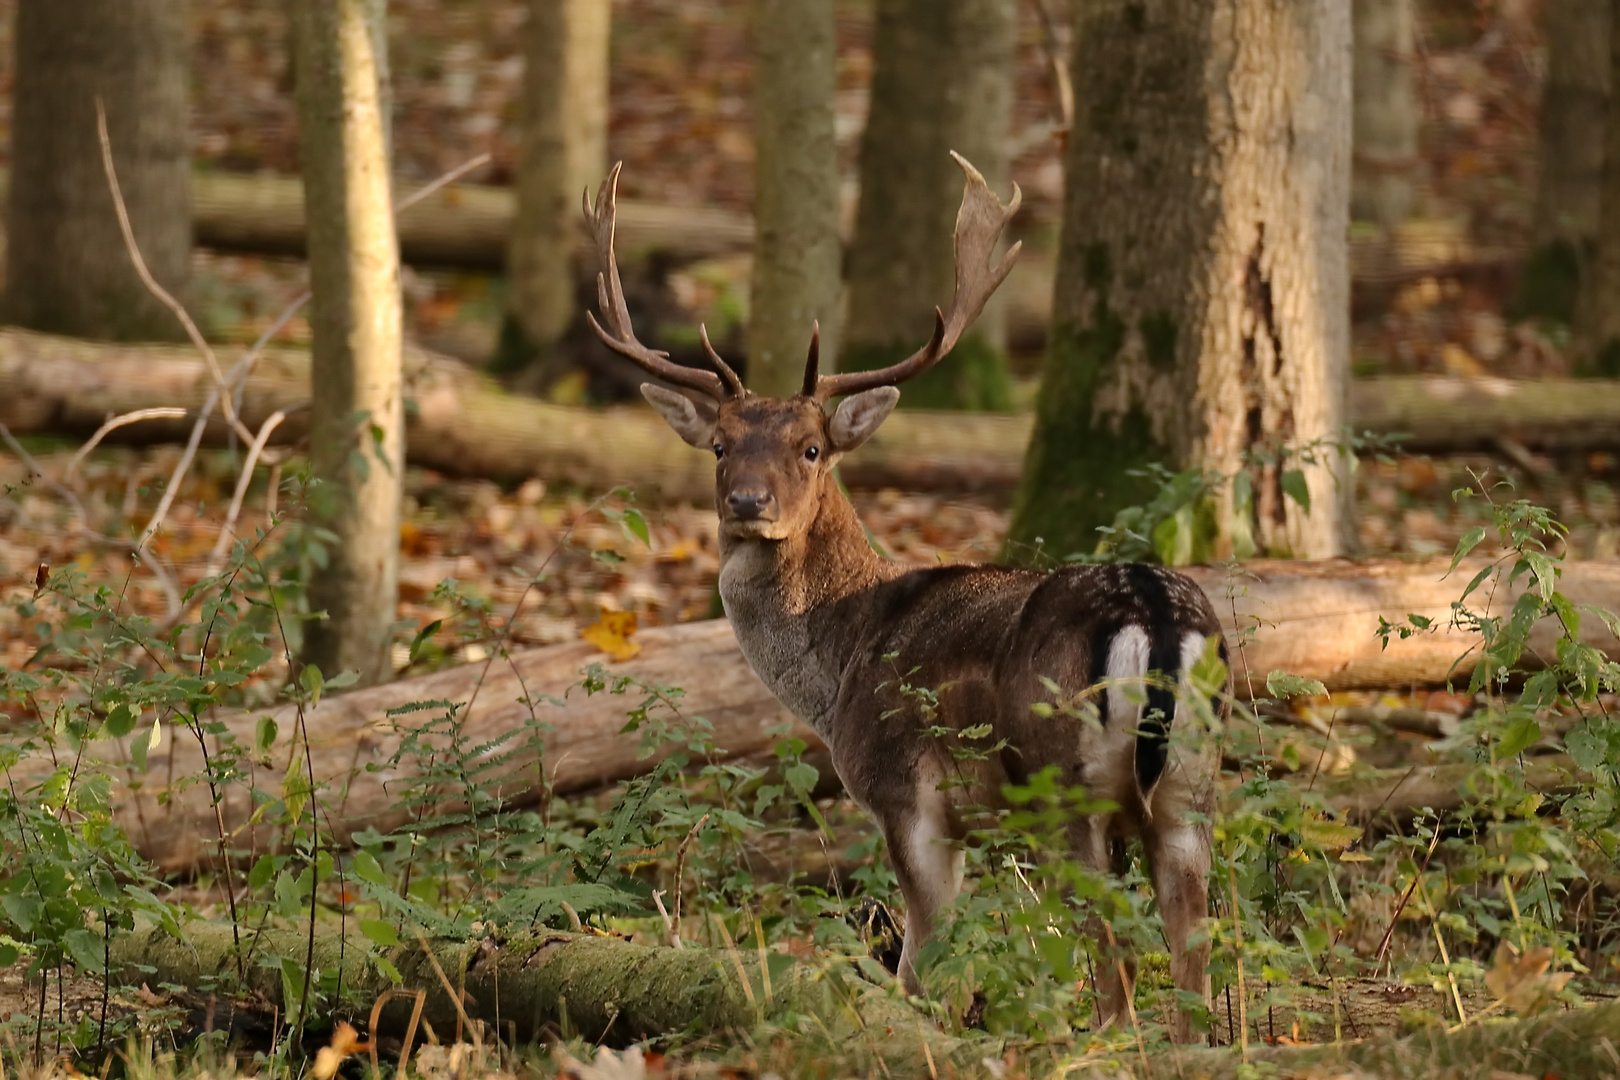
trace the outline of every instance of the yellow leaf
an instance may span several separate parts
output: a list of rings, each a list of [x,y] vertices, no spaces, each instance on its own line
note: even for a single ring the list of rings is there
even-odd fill
[[[1332,820],[1313,810],[1307,810],[1301,823],[1301,837],[1305,843],[1327,851],[1338,851],[1348,847],[1362,836],[1362,828]]]
[[[344,1059],[362,1046],[354,1028],[346,1022],[340,1022],[334,1031],[330,1045],[319,1050],[310,1074],[317,1080],[333,1080]]]
[[[603,611],[600,620],[581,631],[581,637],[614,659],[620,661],[629,660],[640,653],[640,645],[629,640],[638,627],[634,612]]]
[[[1441,350],[1441,362],[1450,374],[1464,376],[1478,376],[1486,373],[1482,365],[1463,347],[1454,343],[1446,343]]]

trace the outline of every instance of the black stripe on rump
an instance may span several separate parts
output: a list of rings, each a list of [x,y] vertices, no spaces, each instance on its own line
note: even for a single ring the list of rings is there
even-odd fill
[[[1134,563],[1127,568],[1127,580],[1146,610],[1150,643],[1148,665],[1150,681],[1146,696],[1146,706],[1139,728],[1135,757],[1135,769],[1140,790],[1145,794],[1150,791],[1162,775],[1168,760],[1168,735],[1176,704],[1173,686],[1180,673],[1180,637],[1173,605],[1161,574],[1154,567]]]

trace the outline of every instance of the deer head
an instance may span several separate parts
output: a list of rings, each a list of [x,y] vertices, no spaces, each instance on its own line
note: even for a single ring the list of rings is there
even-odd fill
[[[990,260],[1001,233],[1020,205],[1022,195],[1015,184],[1011,200],[1004,205],[969,161],[952,152],[967,178],[955,230],[955,290],[948,313],[936,309],[935,327],[929,341],[907,359],[881,370],[823,375],[819,373],[819,326],[812,329],[802,392],[786,399],[751,394],[711,345],[705,328],[699,329],[702,343],[715,371],[684,367],[638,341],[632,330],[613,249],[619,164],[606,177],[593,207],[587,192],[583,208],[599,253],[598,291],[602,322],[587,314],[591,326],[603,343],[666,382],[693,392],[690,396],[653,383],[642,384],[642,393],[687,444],[716,454],[716,507],[727,536],[781,539],[807,532],[839,457],[865,443],[899,401],[898,384],[930,368],[952,349],[1012,268],[1022,244],[1014,244],[995,265]],[[839,396],[844,399],[829,413],[827,404]]]

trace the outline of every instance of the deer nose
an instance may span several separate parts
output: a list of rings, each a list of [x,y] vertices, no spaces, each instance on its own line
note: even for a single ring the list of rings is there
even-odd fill
[[[757,520],[763,518],[774,502],[774,498],[769,492],[755,491],[734,491],[727,495],[726,501],[733,515],[740,520]]]

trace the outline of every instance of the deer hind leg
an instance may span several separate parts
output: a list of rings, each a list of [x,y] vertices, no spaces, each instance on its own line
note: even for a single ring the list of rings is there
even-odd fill
[[[1166,820],[1149,829],[1145,838],[1151,875],[1165,927],[1171,958],[1171,975],[1175,989],[1207,997],[1207,974],[1210,952],[1208,937],[1194,945],[1190,939],[1198,932],[1208,910],[1208,879],[1211,866],[1211,837],[1208,823]],[[1178,1003],[1171,1026],[1172,1039],[1181,1044],[1192,1040],[1191,1017]]]
[[[923,988],[916,972],[917,956],[933,931],[938,911],[956,897],[962,886],[964,857],[955,835],[946,798],[932,783],[924,783],[917,793],[911,814],[882,826],[897,878],[906,903],[906,928],[898,973],[908,994],[923,996]]]
[[[1093,989],[1095,996],[1092,1030],[1099,1030],[1128,1012],[1128,1003],[1133,995],[1137,966],[1135,956],[1110,945],[1110,930],[1102,918],[1094,913],[1085,923],[1084,932],[1094,945],[1097,956],[1093,977]],[[1108,815],[1091,815],[1072,822],[1068,829],[1071,850],[1075,859],[1088,869],[1100,874],[1114,869],[1123,850],[1108,834]]]

